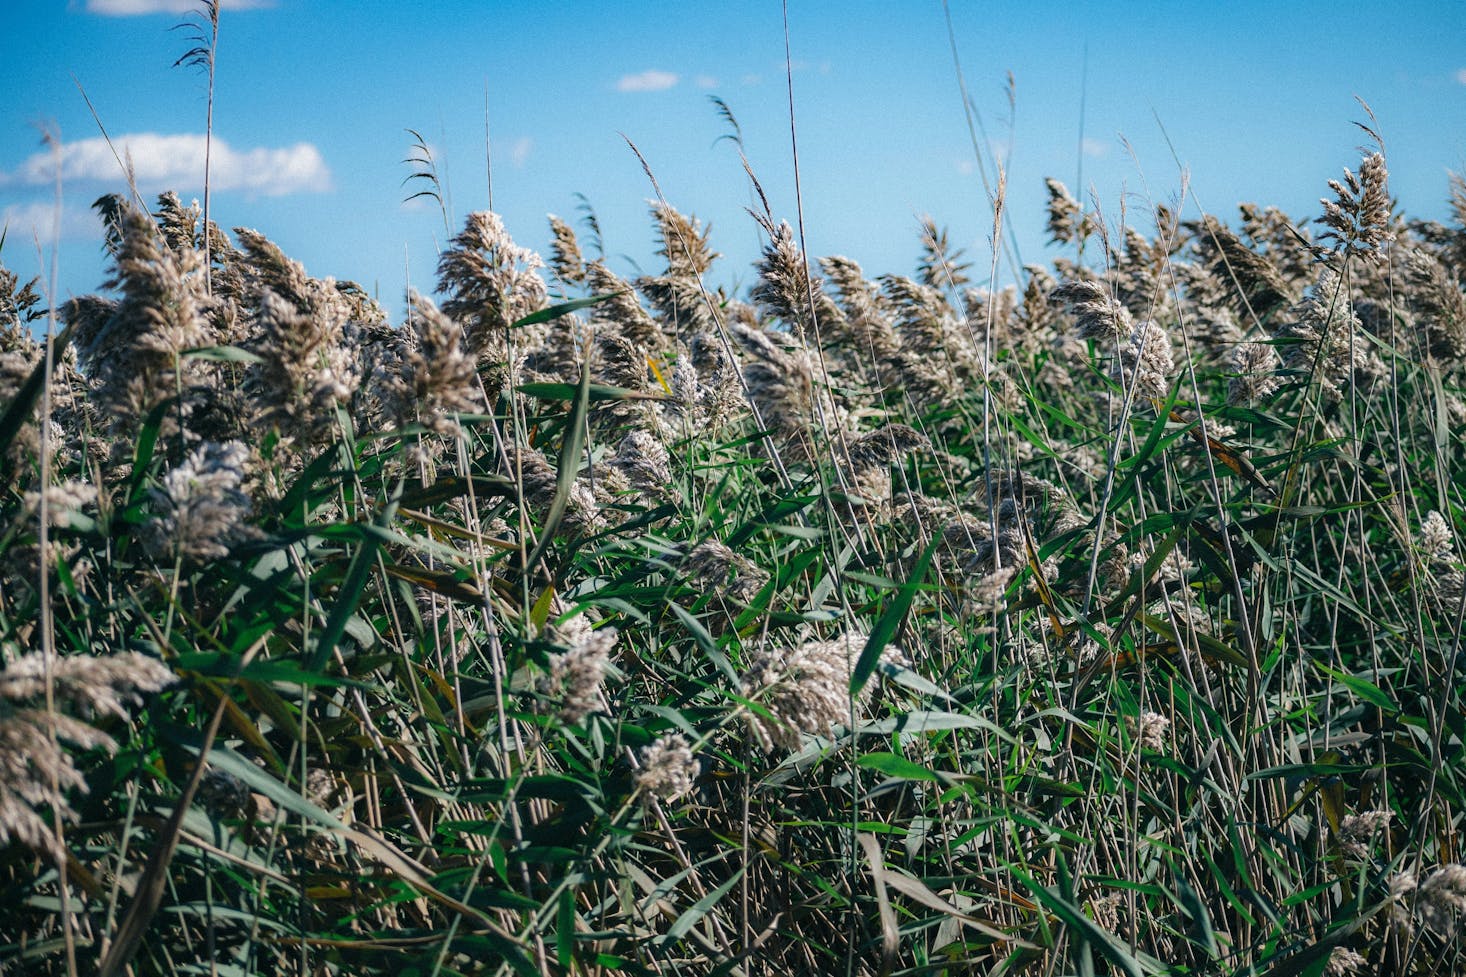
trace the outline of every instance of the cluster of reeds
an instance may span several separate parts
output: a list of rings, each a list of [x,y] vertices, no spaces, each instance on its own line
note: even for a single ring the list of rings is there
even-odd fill
[[[170,194],[149,214],[119,196],[102,201],[113,269],[103,293],[60,304],[49,349],[38,291],[0,272],[0,796],[0,970],[33,973],[429,974],[1455,973],[1461,965],[1463,745],[1463,363],[1466,359],[1466,184],[1456,181],[1451,227],[1397,216],[1377,153],[1331,187],[1317,223],[1245,205],[1235,223],[1155,208],[1155,229],[1112,225],[1050,180],[1052,236],[1072,253],[983,289],[929,221],[914,275],[870,278],[849,258],[807,259],[788,225],[760,215],[768,243],[745,301],[717,287],[708,231],[661,200],[651,208],[666,268],[629,282],[581,249],[574,227],[555,218],[549,269],[490,213],[470,214],[441,257],[432,298],[413,293],[400,326],[354,283],[315,278],[257,231],[225,233]]]

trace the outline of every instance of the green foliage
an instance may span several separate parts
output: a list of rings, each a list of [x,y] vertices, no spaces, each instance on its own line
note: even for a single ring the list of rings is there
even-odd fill
[[[557,305],[493,216],[476,215],[443,262],[437,295],[398,329],[353,286],[314,279],[258,234],[229,238],[176,206],[149,217],[114,201],[118,292],[69,303],[52,377],[19,319],[5,323],[0,444],[12,479],[0,499],[0,743],[50,728],[30,762],[0,763],[0,969],[26,972],[238,973],[1318,974],[1359,954],[1372,974],[1456,971],[1466,722],[1459,676],[1463,610],[1461,360],[1449,358],[1466,228],[1374,223],[1352,183],[1326,250],[1277,212],[1243,208],[1239,232],[1202,220],[1153,241],[1121,230],[1086,269],[1062,259],[1006,289],[943,289],[949,244],[927,223],[920,276],[869,281],[835,258],[816,277],[774,225],[753,307],[702,282],[713,256],[695,221],[658,209],[668,269],[621,289],[603,267]],[[166,665],[177,681],[161,691],[127,672],[133,652]],[[56,851],[14,826],[25,811],[61,840]]]

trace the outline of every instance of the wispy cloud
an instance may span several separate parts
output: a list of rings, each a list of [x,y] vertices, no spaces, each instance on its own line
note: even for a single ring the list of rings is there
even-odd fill
[[[158,14],[186,14],[198,11],[200,7],[198,0],[86,0],[84,9],[88,13],[104,16],[132,16]],[[274,6],[274,0],[220,0],[221,9],[239,10],[268,8]]]
[[[510,161],[514,168],[521,169],[526,165],[532,154],[534,147],[534,140],[530,137],[524,136],[516,139],[512,144],[510,150]]]
[[[0,210],[0,225],[6,229],[6,251],[31,246],[36,240],[43,246],[54,244],[57,225],[54,203],[39,201],[8,206]],[[101,220],[94,211],[63,207],[60,216],[59,230],[61,239],[92,239],[101,237]]]
[[[718,87],[718,80],[713,76],[705,74],[701,74],[695,78],[694,83],[698,88],[705,89],[711,89]]]
[[[277,148],[260,147],[238,151],[218,137],[214,139],[211,164],[211,184],[214,191],[239,191],[254,195],[276,196],[331,190],[331,174],[320,151],[308,142]],[[130,159],[139,185],[148,189],[202,190],[204,177],[205,137],[201,134],[160,135],[152,132],[119,136],[112,141],[125,159]],[[61,151],[61,176],[64,181],[122,183],[124,176],[111,149],[100,136],[63,145]],[[42,152],[30,156],[17,170],[0,174],[0,184],[46,185],[55,179],[52,153]]]
[[[1110,148],[1110,144],[1102,140],[1085,137],[1081,141],[1081,152],[1086,156],[1093,158],[1102,158],[1108,155]]]
[[[1466,68],[1460,68],[1455,74],[1455,80],[1462,85],[1466,85]]]
[[[651,69],[637,73],[624,75],[616,83],[616,90],[624,93],[639,92],[653,92],[667,90],[677,85],[680,79],[678,74],[655,69]]]

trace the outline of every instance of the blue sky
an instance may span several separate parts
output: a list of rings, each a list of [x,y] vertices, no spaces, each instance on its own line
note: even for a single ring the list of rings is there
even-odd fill
[[[395,0],[224,0],[217,67],[213,216],[222,225],[261,229],[316,275],[357,280],[396,314],[406,284],[428,290],[445,230],[436,206],[404,201],[414,128],[431,144],[450,197],[452,223],[487,204],[485,101],[495,205],[520,243],[545,250],[548,212],[574,221],[582,193],[597,213],[612,266],[625,274],[657,262],[646,202],[654,192],[622,134],[640,148],[670,203],[714,225],[715,283],[746,287],[760,245],[747,180],[709,95],[722,97],[741,123],[747,155],[779,218],[796,219],[783,23],[780,3],[402,3]],[[1358,164],[1360,97],[1371,105],[1386,143],[1392,190],[1411,215],[1446,218],[1447,170],[1466,171],[1466,3],[1067,3],[1045,10],[1033,4],[949,1],[958,54],[981,123],[984,162],[1007,161],[1007,217],[1024,262],[1044,260],[1044,176],[1053,175],[1099,203],[1109,221],[1179,197],[1185,167],[1189,217],[1203,208],[1230,218],[1240,200],[1280,206],[1299,219],[1316,216],[1326,180]],[[985,271],[990,257],[991,211],[967,129],[941,1],[788,0],[802,203],[810,253],[855,257],[870,274],[911,272],[919,251],[918,217],[930,213]],[[202,195],[203,76],[171,63],[189,47],[185,32],[168,30],[194,5],[184,0],[10,0],[4,20],[13,39],[0,68],[0,216],[10,227],[1,260],[26,278],[48,265],[54,219],[54,168],[41,146],[38,124],[58,128],[64,147],[58,290],[61,298],[97,290],[105,273],[91,200],[125,185],[77,86],[84,88],[114,144],[128,145],[145,195],[172,187],[186,200]]]

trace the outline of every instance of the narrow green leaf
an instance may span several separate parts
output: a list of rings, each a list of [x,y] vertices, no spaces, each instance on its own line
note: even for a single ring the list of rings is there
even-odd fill
[[[687,910],[682,913],[663,936],[658,938],[656,942],[663,944],[679,939],[686,935],[696,923],[709,913],[737,883],[742,877],[747,865],[742,865],[725,882],[699,900]]]
[[[910,577],[884,612],[873,630],[853,670],[850,682],[850,691],[853,696],[858,694],[874,672],[881,655],[902,623],[926,575],[940,539],[933,539],[919,558]]]
[[[375,534],[364,534],[349,566],[346,576],[337,592],[335,602],[324,626],[317,636],[307,666],[308,671],[319,671],[325,666],[346,630],[348,622],[355,614],[363,591],[376,562],[377,551],[382,542]],[[372,525],[384,530],[394,518],[402,485],[400,480],[392,499],[376,516]]]
[[[540,536],[525,563],[524,571],[527,575],[536,565],[548,547],[563,518],[578,470],[580,458],[585,442],[585,426],[591,384],[590,363],[588,357],[583,364],[578,392],[567,423],[560,454],[556,492],[542,526]]]
[[[857,761],[858,766],[876,771],[896,779],[937,782],[941,779],[938,774],[921,765],[889,752],[877,752],[861,756]]]
[[[236,346],[222,345],[221,346],[203,347],[185,351],[181,354],[185,358],[200,359],[209,361],[251,364],[264,363],[263,357],[253,352]]]
[[[1399,707],[1389,695],[1377,685],[1364,679],[1333,668],[1321,662],[1315,662],[1316,667],[1345,686],[1358,697],[1386,712],[1399,712]]]
[[[593,383],[588,384],[589,398],[592,402],[636,400],[643,401],[667,401],[671,398],[658,394],[654,394],[606,384]],[[560,401],[574,401],[579,395],[580,385],[557,382],[528,382],[515,387],[520,392],[543,400]]]
[[[518,328],[550,321],[581,309],[600,303],[612,297],[617,293],[603,293],[597,295],[556,304],[533,312],[512,323],[509,328]]]
[[[1009,869],[1017,880],[1023,884],[1045,908],[1061,919],[1073,932],[1075,936],[1095,947],[1116,966],[1130,977],[1146,977],[1146,973],[1159,973],[1159,969],[1153,966],[1147,966],[1130,954],[1127,948],[1111,934],[1084,915],[1083,911],[1071,902],[1061,897],[1049,887],[1043,885],[1015,866],[1009,864]]]

